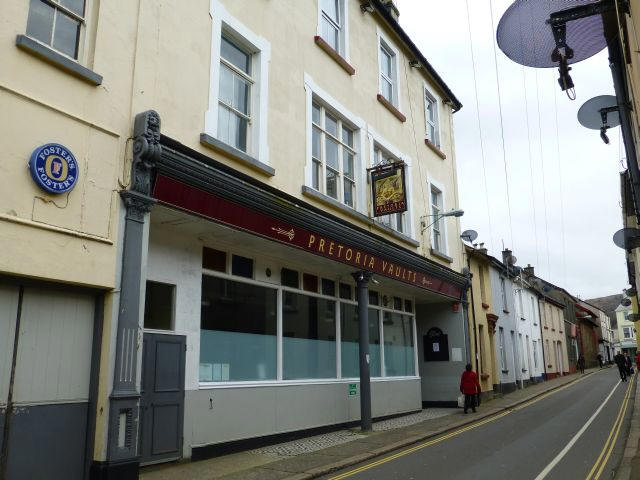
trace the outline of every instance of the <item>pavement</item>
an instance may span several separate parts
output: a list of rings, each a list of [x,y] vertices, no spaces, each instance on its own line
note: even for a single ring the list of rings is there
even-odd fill
[[[640,383],[636,381],[635,396],[633,399],[633,411],[630,424],[629,432],[625,446],[623,457],[615,476],[615,480],[640,480]]]
[[[479,407],[477,413],[463,414],[461,409],[427,409],[422,412],[374,424],[374,431],[365,433],[356,428],[281,444],[195,462],[182,462],[142,468],[140,478],[144,480],[165,480],[177,478],[184,480],[305,480],[320,477],[402,449],[489,418],[508,412],[550,392],[578,381],[584,380],[601,369],[586,370],[584,375],[574,374],[546,381],[485,402]],[[570,396],[565,402],[576,403]],[[590,392],[586,390],[583,395],[590,397]],[[604,373],[602,377],[615,378]],[[543,411],[542,415],[548,414],[548,409]],[[535,417],[529,421],[536,422]]]

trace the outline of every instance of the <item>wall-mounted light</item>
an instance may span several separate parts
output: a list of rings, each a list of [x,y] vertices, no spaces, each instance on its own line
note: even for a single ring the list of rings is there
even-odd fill
[[[421,232],[423,232],[435,223],[442,218],[447,217],[460,217],[464,215],[464,211],[461,209],[457,209],[442,213],[436,214],[432,214],[424,215],[420,217],[421,225]],[[426,217],[436,217],[429,225],[426,225]]]
[[[413,59],[415,60],[410,60],[409,63],[410,67],[417,68],[419,68],[418,69],[422,67],[421,61]]]
[[[373,13],[375,10],[374,6],[371,4],[372,3],[368,1],[361,4],[360,7],[362,13]]]

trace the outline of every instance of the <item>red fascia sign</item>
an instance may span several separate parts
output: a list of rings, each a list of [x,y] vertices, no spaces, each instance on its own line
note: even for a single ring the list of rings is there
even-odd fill
[[[457,299],[461,298],[461,288],[455,285],[419,271],[414,270],[375,255],[363,249],[334,240],[318,232],[313,232],[287,223],[280,220],[166,176],[158,174],[153,193],[159,203],[174,207],[241,230],[361,269],[411,285]]]

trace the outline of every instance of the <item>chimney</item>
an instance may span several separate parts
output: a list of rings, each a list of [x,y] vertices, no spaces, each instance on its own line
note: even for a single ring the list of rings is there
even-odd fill
[[[393,0],[381,0],[382,3],[387,9],[391,15],[395,20],[397,23],[399,20],[399,11]]]
[[[534,267],[529,264],[524,268],[524,272],[526,276],[530,277],[534,277]]]
[[[488,254],[488,249],[483,245],[485,245],[484,243],[480,243],[479,246],[478,251],[486,255]]]
[[[509,265],[509,260],[512,255],[512,251],[508,249],[506,249],[502,251],[502,256],[503,262],[505,265]]]

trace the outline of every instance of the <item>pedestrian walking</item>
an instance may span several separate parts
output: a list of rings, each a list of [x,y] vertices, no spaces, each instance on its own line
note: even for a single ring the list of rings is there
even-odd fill
[[[624,356],[620,353],[619,353],[614,356],[614,361],[616,364],[618,368],[621,380],[623,382],[627,381],[627,373],[626,364]]]
[[[481,391],[481,387],[479,383],[477,374],[473,372],[471,364],[466,364],[465,370],[462,374],[460,384],[460,391],[465,395],[464,406],[464,413],[467,414],[470,407],[475,414],[476,411],[476,395],[480,395]]]
[[[640,353],[639,351],[636,355],[635,359],[636,363],[637,371],[640,371]]]
[[[601,369],[603,368],[603,358],[601,354],[598,354],[597,357],[598,362]]]
[[[584,355],[580,355],[577,361],[577,364],[578,368],[582,374],[584,374],[585,366],[585,360],[583,356]]]
[[[633,373],[633,369],[631,357],[629,356],[628,352],[624,352],[624,357],[625,363],[627,376],[629,376]]]

